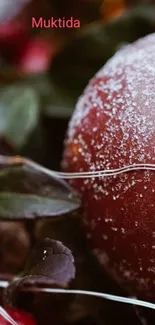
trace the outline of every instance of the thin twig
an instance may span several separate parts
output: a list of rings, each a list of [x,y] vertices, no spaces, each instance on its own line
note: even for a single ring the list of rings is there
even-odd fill
[[[89,172],[79,172],[71,173],[55,171],[42,166],[40,164],[36,163],[29,159],[18,156],[9,157],[0,155],[0,164],[3,164],[13,166],[23,165],[28,166],[32,168],[37,171],[41,172],[51,177],[53,177],[62,179],[66,179],[87,178],[102,177],[115,176],[124,173],[130,172],[133,171],[148,170],[155,171],[155,164],[146,164],[140,163],[142,164],[137,164],[127,165],[120,168],[97,171]]]
[[[14,325],[19,325],[19,323],[18,323],[11,318],[13,317],[9,317],[11,316],[6,312],[4,308],[0,306],[0,314],[9,324]]]
[[[116,302],[124,303],[132,305],[134,305],[151,309],[155,310],[155,304],[134,298],[131,298],[125,297],[109,294],[99,292],[83,290],[60,289],[50,288],[34,287],[28,286],[30,287],[24,287],[23,285],[22,291],[33,292],[42,292],[47,293],[70,294],[75,294],[91,296],[97,297]],[[4,280],[0,280],[0,287],[5,289],[8,287],[9,283],[9,281]]]
[[[137,298],[130,298],[114,295],[98,292],[92,291],[80,290],[76,290],[58,289],[48,288],[30,287],[26,287],[28,288],[23,288],[22,291],[42,292],[47,293],[54,293],[67,294],[76,294],[83,295],[92,296],[105,299],[107,300],[134,305],[139,306],[155,310],[155,304],[148,302],[136,299]]]

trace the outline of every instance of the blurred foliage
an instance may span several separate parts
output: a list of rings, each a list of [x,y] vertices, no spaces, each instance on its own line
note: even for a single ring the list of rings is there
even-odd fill
[[[10,143],[17,148],[21,148],[25,143],[29,134],[36,127],[38,123],[39,115],[39,103],[37,93],[32,89],[21,85],[19,86],[8,86],[1,90],[0,95],[1,100],[0,101],[0,134],[7,137]]]
[[[23,152],[33,157],[33,148],[38,148],[39,154],[35,154],[38,160],[44,155],[42,148],[47,146],[43,128],[47,126],[47,118],[51,121],[56,118],[67,122],[73,111],[76,101],[91,77],[122,46],[155,31],[155,4],[153,0],[75,0],[68,0],[64,2],[56,0],[46,0],[42,1],[34,0],[15,0],[13,9],[7,10],[9,1],[4,2],[0,0],[2,22],[0,26],[0,104],[0,138],[6,138],[14,150],[19,153]],[[48,19],[52,16],[55,18],[62,17],[68,18],[73,17],[81,21],[81,29],[65,28],[33,29],[31,25],[32,17]],[[41,146],[38,147],[38,132],[41,139]],[[51,139],[51,146],[55,139]],[[43,124],[46,118],[46,125]]]
[[[111,22],[108,22],[104,24],[100,23],[96,23],[92,24],[84,30],[64,48],[62,52],[57,55],[53,61],[51,68],[51,77],[56,90],[59,91],[56,102],[50,107],[44,109],[47,114],[57,113],[51,108],[58,106],[58,113],[60,109],[60,97],[63,104],[61,108],[62,114],[68,114],[69,110],[64,109],[64,104],[67,103],[66,98],[70,98],[70,106],[72,98],[72,108],[70,112],[73,110],[76,100],[88,82],[90,78],[92,78],[96,71],[103,66],[110,57],[121,47],[130,42],[132,42],[141,37],[153,31],[153,22],[155,25],[155,7],[153,7],[147,11],[145,7],[140,7],[124,13],[123,15]],[[65,96],[62,99],[63,92]]]
[[[11,18],[15,16],[22,10],[23,6],[29,2],[29,0],[13,0],[15,1],[5,0],[6,1],[1,0],[0,3],[0,23],[2,23]]]

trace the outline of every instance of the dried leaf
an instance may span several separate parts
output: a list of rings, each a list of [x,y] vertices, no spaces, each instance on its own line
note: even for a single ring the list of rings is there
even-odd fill
[[[72,280],[75,278],[75,273],[74,258],[70,250],[66,247],[59,241],[54,240],[46,238],[41,243],[37,244],[33,251],[28,263],[22,275],[23,279],[22,280],[22,285],[44,285],[60,287],[67,288]]]
[[[7,288],[5,294],[5,302],[9,303],[13,301],[13,297],[17,294],[18,290],[20,291],[28,287],[47,287],[68,288],[71,282],[75,277],[75,273],[74,258],[70,250],[66,247],[59,241],[54,240],[46,238],[41,242],[35,246],[30,257],[28,262],[24,270],[21,275],[21,277],[14,280],[11,283]]]

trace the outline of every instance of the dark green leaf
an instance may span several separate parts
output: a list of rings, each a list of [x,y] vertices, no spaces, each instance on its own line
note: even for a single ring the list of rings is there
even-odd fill
[[[0,217],[3,219],[18,219],[25,218],[30,219],[39,218],[47,216],[51,217],[56,216],[70,212],[80,207],[80,201],[75,195],[73,191],[68,184],[63,181],[58,179],[53,175],[53,177],[50,177],[31,168],[26,166],[20,167],[4,168],[3,164],[3,168],[0,173]]]
[[[45,99],[45,101],[43,101],[43,113],[48,116],[51,116],[63,118],[67,118],[71,116],[75,104],[75,100],[72,97],[72,93],[71,95],[67,92],[65,88],[60,86],[53,82],[49,80],[50,90],[49,94]]]
[[[66,90],[64,87],[61,87],[51,80],[51,78],[49,74],[42,74],[38,76],[33,76],[25,80],[24,79],[24,84],[31,87],[32,88],[40,95],[41,107],[44,114],[56,117],[60,117],[67,118],[71,115],[75,102],[71,95]]]
[[[31,219],[48,216],[55,216],[70,212],[71,211],[76,209],[74,208],[78,208],[78,204],[77,204],[71,200],[66,200],[55,198],[47,198],[34,195],[19,194],[9,193],[2,192],[1,194],[0,192],[0,217],[4,219],[19,219],[24,218]]]
[[[6,87],[1,90],[0,95],[0,134],[7,137],[14,146],[19,149],[25,144],[29,135],[37,125],[39,117],[38,97],[35,91],[27,87],[23,86],[9,86],[11,87]]]
[[[128,11],[118,18],[105,24],[103,23],[97,23],[91,24],[84,30],[64,48],[62,52],[56,56],[52,64],[51,71],[51,94],[49,104],[42,106],[46,115],[54,115],[69,116],[73,110],[78,97],[82,92],[88,82],[93,76],[107,61],[121,47],[128,43],[132,42],[141,37],[154,31],[155,19],[155,6],[142,6]]]

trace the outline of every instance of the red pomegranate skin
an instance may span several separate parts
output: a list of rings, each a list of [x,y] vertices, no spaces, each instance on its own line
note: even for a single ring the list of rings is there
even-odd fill
[[[117,168],[136,163],[155,163],[155,34],[152,34],[118,51],[96,75],[90,82],[78,102],[74,113],[69,124],[62,166],[64,170],[70,172],[97,171]],[[110,275],[132,294],[155,301],[155,171],[145,170],[137,170],[106,177],[78,179],[69,182],[81,193],[83,199],[85,232],[93,252]]]
[[[21,311],[9,308],[6,308],[6,311],[15,322],[17,322],[18,325],[37,325],[36,321],[34,320],[32,316],[23,311]],[[5,319],[0,315],[0,325],[10,325],[10,322],[9,321]]]

